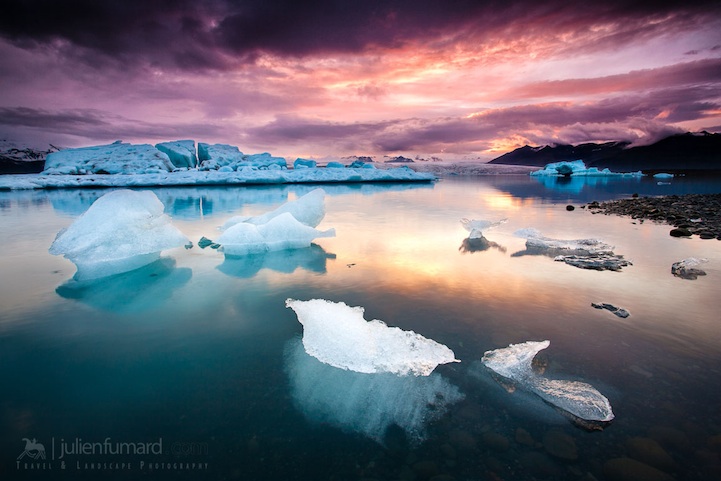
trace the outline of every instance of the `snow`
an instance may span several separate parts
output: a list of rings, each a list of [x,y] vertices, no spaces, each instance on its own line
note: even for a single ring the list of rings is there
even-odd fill
[[[116,190],[103,196],[93,203],[89,209],[79,217],[67,228],[60,231],[50,248],[50,253],[54,255],[63,255],[77,265],[78,270],[75,276],[77,280],[93,279],[133,270],[157,260],[161,251],[186,244],[188,240],[179,230],[172,225],[170,217],[163,213],[164,206],[153,192],[145,191]]]
[[[607,398],[589,384],[577,381],[555,380],[548,379],[535,373],[532,367],[532,362],[537,353],[551,345],[549,340],[543,341],[530,341],[518,344],[512,344],[505,348],[498,349],[485,352],[482,360],[483,364],[497,374],[514,382],[520,387],[537,395],[547,402],[561,409],[582,420],[600,422],[608,422],[615,418],[611,406]]]
[[[284,212],[265,223],[259,225],[243,222],[238,223],[228,228],[216,241],[221,246],[225,255],[238,256],[305,247],[309,247],[314,239],[320,237],[335,237],[335,229],[329,229],[325,231],[320,231],[301,223],[290,212]]]
[[[325,193],[323,189],[317,188],[295,200],[287,202],[274,210],[258,216],[249,217],[245,216],[235,216],[225,222],[221,229],[226,230],[234,225],[243,222],[258,225],[264,224],[276,217],[284,213],[288,212],[297,220],[301,223],[310,227],[317,227],[325,216],[325,207],[324,203]]]
[[[399,375],[427,376],[440,364],[460,361],[456,360],[453,351],[446,346],[424,337],[412,331],[404,331],[397,327],[389,327],[380,320],[365,321],[363,307],[351,307],[341,302],[337,303],[321,299],[303,301],[288,299],[285,305],[294,310],[303,328],[303,345],[307,353],[324,363],[339,368],[364,373],[393,373]]]
[[[462,218],[460,222],[464,228],[469,232],[469,239],[483,238],[483,231],[486,230],[497,227],[509,221],[507,218],[502,219],[498,221],[480,220],[470,220],[466,218]]]
[[[172,171],[175,167],[167,155],[151,145],[145,144],[134,145],[126,143],[117,142],[112,144],[98,146],[64,150],[48,154],[43,175],[31,175],[13,176],[19,179],[4,179],[0,188],[19,188],[12,186],[16,180],[23,184],[30,182],[35,187],[18,187],[22,188],[32,188],[76,186],[80,183],[67,176],[91,174],[155,174]],[[115,177],[103,175],[99,178],[115,179]],[[129,185],[124,183],[114,185]]]
[[[176,168],[192,168],[197,166],[198,162],[194,140],[176,140],[178,141],[165,142],[156,144],[156,148],[167,155]]]
[[[640,177],[644,175],[642,172],[624,173],[611,172],[608,168],[601,170],[595,167],[588,168],[582,160],[565,161],[547,164],[543,169],[531,172],[530,176],[557,176],[561,175],[580,176],[623,176]]]
[[[294,339],[288,343],[285,353],[285,369],[289,378],[290,393],[295,405],[309,421],[322,425],[330,425],[344,430],[361,434],[383,444],[390,426],[400,427],[414,446],[426,438],[426,424],[445,415],[450,406],[464,398],[460,390],[436,372],[426,376],[400,376],[389,373],[366,374],[337,368],[324,363],[306,353],[300,340]]]

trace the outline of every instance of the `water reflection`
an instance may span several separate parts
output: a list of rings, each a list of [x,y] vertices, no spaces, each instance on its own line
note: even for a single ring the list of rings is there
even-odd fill
[[[166,304],[176,290],[188,283],[192,276],[192,270],[188,268],[177,268],[175,259],[169,258],[162,258],[157,261],[132,271],[95,280],[83,281],[72,279],[57,287],[56,292],[62,297],[78,301],[100,310],[125,313],[132,312],[138,312],[161,308]]]
[[[507,252],[507,248],[495,242],[489,240],[484,236],[472,238],[470,237],[463,239],[462,243],[458,250],[462,253],[473,253],[486,251],[493,248],[503,253]]]
[[[312,244],[306,248],[267,252],[239,257],[225,256],[225,261],[216,268],[228,276],[250,279],[263,269],[268,269],[282,273],[290,274],[299,269],[322,274],[327,273],[327,260],[336,258],[335,254],[326,252],[322,247],[316,244]]]
[[[427,423],[443,416],[451,405],[463,399],[463,394],[438,373],[427,376],[399,376],[389,373],[379,373],[369,374],[339,369],[323,363],[306,353],[299,337],[288,342],[285,352],[285,367],[289,378],[291,394],[296,407],[311,421],[317,423],[327,423],[347,431],[358,432],[382,444],[390,427],[399,426],[413,444],[424,440]]]

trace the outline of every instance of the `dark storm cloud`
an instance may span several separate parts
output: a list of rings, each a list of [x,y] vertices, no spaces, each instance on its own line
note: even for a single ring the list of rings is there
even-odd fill
[[[596,44],[621,44],[655,33],[670,32],[676,27],[687,28],[701,17],[713,15],[719,11],[719,2],[703,0],[683,3],[674,1],[644,2],[621,1],[601,2],[476,1],[472,0],[374,0],[357,1],[337,0],[133,0],[111,1],[85,0],[4,0],[0,9],[0,35],[25,49],[50,46],[62,54],[76,56],[91,64],[100,55],[109,57],[125,66],[144,65],[200,70],[207,68],[226,68],[239,62],[252,61],[261,53],[289,56],[341,53],[357,53],[372,48],[394,48],[416,41],[439,44],[461,40],[473,42],[496,41],[520,36],[561,35],[570,32],[584,32],[592,25],[613,25],[610,34],[593,39]]]
[[[196,136],[202,138],[202,136],[214,137],[224,132],[222,128],[209,123],[176,125],[156,124],[125,118],[121,116],[93,109],[70,109],[55,111],[22,107],[9,108],[0,106],[0,126],[7,126],[13,129],[26,128],[52,132],[57,134],[96,139],[106,141],[112,141],[125,138],[155,138],[159,140],[166,140]]]

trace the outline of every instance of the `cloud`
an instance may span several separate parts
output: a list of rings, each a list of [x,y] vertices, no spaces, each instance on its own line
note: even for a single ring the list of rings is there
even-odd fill
[[[563,1],[539,2],[532,0],[497,2],[414,0],[367,0],[360,2],[333,0],[298,1],[294,0],[125,0],[121,2],[101,2],[93,0],[4,0],[0,24],[0,35],[23,48],[52,47],[59,55],[80,59],[89,64],[103,63],[126,69],[139,66],[188,70],[227,69],[254,62],[263,55],[294,57],[348,54],[400,48],[410,44],[436,49],[460,43],[476,46],[512,40],[526,46],[532,45],[540,39],[556,43],[563,49],[611,48],[656,35],[668,35],[679,29],[688,29],[718,15],[720,6],[715,0],[701,0],[681,4],[670,0],[650,3],[623,1],[570,3]]]

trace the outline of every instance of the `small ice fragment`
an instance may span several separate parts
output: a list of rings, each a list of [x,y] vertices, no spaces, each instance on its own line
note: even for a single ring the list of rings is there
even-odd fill
[[[54,255],[63,255],[77,265],[76,279],[94,279],[132,270],[157,260],[162,250],[185,245],[190,241],[179,230],[172,225],[170,217],[163,213],[164,206],[153,192],[145,191],[117,190],[104,195],[95,201],[87,211],[79,217],[67,228],[60,231],[50,248],[50,253]]]
[[[307,353],[321,361],[332,366],[363,373],[379,373],[388,372],[400,375],[428,376],[440,364],[458,362],[452,350],[445,346],[411,331],[404,331],[397,327],[389,327],[380,320],[366,321],[363,316],[365,310],[361,307],[351,307],[342,302],[336,303],[321,299],[303,301],[288,299],[285,305],[294,310],[303,328],[303,344]]]
[[[550,404],[583,421],[602,423],[610,422],[614,417],[609,400],[591,385],[576,381],[552,380],[536,374],[532,368],[532,362],[536,354],[550,345],[550,341],[530,341],[518,344],[512,344],[505,348],[498,349],[485,352],[482,360],[483,364],[497,374],[514,382],[519,386],[537,395]]]
[[[708,259],[691,257],[672,264],[671,271],[673,275],[684,279],[695,280],[699,276],[705,276],[706,272],[703,270],[696,267],[709,261]]]
[[[498,221],[482,220],[470,220],[466,218],[462,218],[460,222],[464,228],[470,233],[468,238],[479,238],[483,236],[483,231],[496,227],[508,222],[507,218],[502,219]]]

